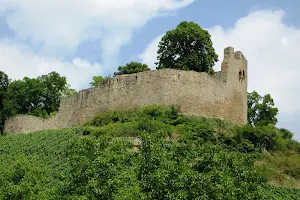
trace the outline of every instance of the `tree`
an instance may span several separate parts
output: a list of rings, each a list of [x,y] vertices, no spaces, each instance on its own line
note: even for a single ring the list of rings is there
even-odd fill
[[[283,138],[286,139],[292,140],[294,134],[290,131],[284,128],[280,128],[279,130]]]
[[[147,67],[149,66],[148,65],[137,62],[133,62],[133,61],[129,63],[128,63],[124,66],[119,66],[118,68],[119,72],[115,72],[114,75],[130,74],[135,73],[146,71],[148,71],[151,69]]]
[[[170,68],[178,69],[183,70],[191,70],[199,72],[207,72],[213,68],[214,63],[218,61],[218,56],[215,51],[212,45],[211,37],[208,31],[204,30],[197,24],[193,22],[187,22],[183,21],[176,28],[176,29],[168,31],[163,37],[158,46],[158,58],[157,56],[158,62],[154,63],[157,65],[157,69]]]
[[[36,78],[32,78],[24,77],[23,80],[17,80],[12,82],[7,90],[7,92],[4,101],[4,112],[9,116],[13,116],[17,114],[32,114],[37,116],[42,115],[41,113],[43,109],[45,102],[43,102],[47,99],[43,96],[43,87],[40,83]]]
[[[76,93],[76,91],[70,87],[67,83],[66,78],[61,76],[56,72],[52,72],[48,74],[40,76],[36,78],[32,78],[24,77],[23,80],[17,80],[12,82],[7,89],[4,101],[4,111],[7,116],[13,116],[17,114],[28,114],[41,117],[47,117],[51,113],[58,110],[61,98]]]
[[[54,111],[58,110],[59,104],[60,104],[60,100],[64,93],[66,89],[67,83],[66,77],[62,76],[61,76],[56,72],[51,72],[48,74],[37,77],[38,82],[40,82],[43,91],[42,93],[43,99],[41,99],[43,104],[43,109],[49,114]]]
[[[251,92],[253,93],[248,93],[248,123],[251,124],[255,126],[259,125],[264,126],[270,124],[276,125],[277,121],[276,115],[278,114],[278,108],[274,107],[274,101],[270,95],[271,94],[266,94],[265,96],[261,96],[255,91]]]
[[[4,122],[6,118],[6,116],[3,110],[4,108],[4,107],[3,103],[6,92],[8,87],[9,87],[10,81],[7,74],[5,72],[1,71],[0,72],[0,132],[2,135],[4,127]]]
[[[90,84],[92,87],[97,87],[99,84],[100,83],[105,79],[101,76],[94,76],[93,79],[92,83],[91,81]]]

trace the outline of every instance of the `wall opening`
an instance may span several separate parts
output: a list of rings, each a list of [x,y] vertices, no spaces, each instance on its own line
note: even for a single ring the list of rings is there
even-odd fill
[[[117,79],[117,83],[119,80],[120,79]]]
[[[245,73],[243,69],[243,78],[245,75]]]
[[[138,78],[136,75],[136,80]]]
[[[242,73],[243,72],[239,71],[239,75],[241,78]]]

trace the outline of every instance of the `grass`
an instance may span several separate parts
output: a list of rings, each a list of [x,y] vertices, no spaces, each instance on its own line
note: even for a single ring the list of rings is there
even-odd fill
[[[257,161],[257,165],[260,166],[267,178],[269,183],[270,184],[276,187],[292,188],[296,188],[300,189],[300,157],[298,153],[292,153],[272,152],[266,152],[262,154],[262,158],[261,159]]]

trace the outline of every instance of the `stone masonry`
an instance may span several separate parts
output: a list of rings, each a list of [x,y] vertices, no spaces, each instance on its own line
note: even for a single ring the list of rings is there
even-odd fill
[[[59,109],[56,115],[48,119],[44,119],[32,116],[24,115],[18,115],[5,121],[5,132],[10,133],[23,133],[51,129],[70,127],[81,124],[99,114],[109,110],[121,109],[131,109],[152,104],[175,105],[179,106],[183,114],[190,115],[214,117],[224,119],[228,119],[237,124],[243,124],[247,123],[247,61],[240,51],[236,51],[231,47],[224,48],[224,59],[221,66],[221,71],[212,75],[207,73],[200,73],[192,71],[186,71],[171,69],[155,70],[126,75],[119,75],[100,84],[98,87],[86,89],[73,96],[64,98],[61,101]]]

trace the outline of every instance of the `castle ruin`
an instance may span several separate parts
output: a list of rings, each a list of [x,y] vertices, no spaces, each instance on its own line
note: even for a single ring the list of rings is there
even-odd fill
[[[230,120],[234,123],[241,124],[247,123],[247,61],[240,51],[236,51],[231,47],[224,48],[224,58],[221,67],[221,71],[214,74],[209,74],[204,72],[186,71],[171,69],[167,69],[147,71],[134,74],[122,75],[118,75],[102,83],[97,88],[91,88],[80,91],[78,94],[68,97],[62,99],[57,114],[51,118],[45,119],[27,115],[19,115],[6,120],[5,125],[5,132],[10,133],[23,133],[44,130],[70,127],[79,125],[99,114],[109,110],[114,110],[133,109],[139,107],[153,104],[172,105],[178,105],[183,114],[190,115],[213,117]]]

